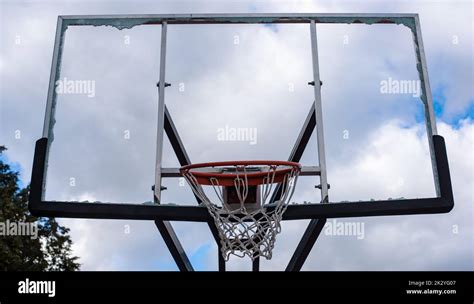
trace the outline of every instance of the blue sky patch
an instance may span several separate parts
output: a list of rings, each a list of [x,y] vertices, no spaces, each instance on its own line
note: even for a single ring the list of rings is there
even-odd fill
[[[437,87],[433,92],[433,105],[436,117],[439,118],[443,115],[444,109],[446,102],[446,98],[444,92],[446,87],[444,85]]]
[[[25,185],[21,178],[21,174],[23,171],[22,167],[21,167],[20,163],[16,162],[10,162],[4,151],[0,156],[0,160],[6,164],[10,166],[10,170],[14,172],[18,172],[18,179],[17,186],[21,189],[25,187]]]
[[[200,246],[193,254],[190,258],[190,260],[192,264],[195,269],[202,269],[206,267],[207,263],[207,258],[209,255],[209,251],[213,248],[213,244],[209,242],[207,242]]]

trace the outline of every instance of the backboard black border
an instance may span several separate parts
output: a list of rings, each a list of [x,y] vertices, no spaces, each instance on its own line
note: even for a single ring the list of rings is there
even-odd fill
[[[212,220],[206,208],[202,206],[146,205],[103,203],[90,203],[51,201],[43,201],[43,182],[47,142],[47,138],[41,138],[36,143],[31,182],[30,186],[29,207],[32,214],[36,216],[43,216],[77,218],[117,219],[185,221],[196,222],[208,222]],[[448,212],[453,208],[454,203],[448,161],[443,137],[435,135],[433,139],[435,146],[435,152],[441,193],[440,197],[395,200],[361,201],[336,203],[293,205],[289,205],[283,216],[283,220],[294,220],[328,218],[355,217],[440,213]]]

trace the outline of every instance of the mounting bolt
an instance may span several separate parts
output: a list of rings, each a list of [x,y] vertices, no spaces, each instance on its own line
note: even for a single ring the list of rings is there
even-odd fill
[[[313,81],[309,82],[308,81],[308,85],[314,86],[315,84],[315,82]],[[323,84],[322,80],[321,82],[320,80],[320,86],[324,85]]]
[[[169,87],[172,85],[170,83],[166,83],[165,81],[165,87]],[[158,88],[160,86],[160,82],[158,82],[157,85]]]
[[[161,191],[166,190],[167,190],[167,187],[163,186],[161,186]],[[155,185],[151,185],[153,186],[151,188],[153,192],[155,189]]]
[[[321,185],[316,185],[315,188],[322,189],[322,185],[320,184]],[[330,184],[327,184],[328,188],[329,190],[330,188]]]

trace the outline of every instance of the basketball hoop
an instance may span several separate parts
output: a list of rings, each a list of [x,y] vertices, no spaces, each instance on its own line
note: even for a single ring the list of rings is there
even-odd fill
[[[271,258],[276,236],[281,230],[280,222],[283,214],[293,194],[298,176],[301,170],[300,164],[286,161],[227,161],[196,164],[184,166],[180,169],[180,173],[189,183],[193,191],[204,203],[214,220],[219,233],[223,257],[227,261],[231,254],[241,257],[248,256],[253,260],[258,257]],[[212,201],[201,186],[211,186],[217,198]],[[275,192],[280,190],[280,195],[271,195]]]

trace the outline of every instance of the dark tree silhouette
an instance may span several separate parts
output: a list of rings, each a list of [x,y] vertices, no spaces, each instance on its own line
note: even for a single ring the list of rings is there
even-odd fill
[[[71,248],[72,242],[69,235],[69,229],[60,225],[54,218],[38,218],[33,216],[29,213],[27,205],[28,199],[29,186],[22,189],[18,186],[18,172],[11,170],[10,166],[3,161],[2,153],[7,149],[3,146],[0,146],[0,222],[5,223],[37,223],[37,239],[30,236],[13,235],[0,235],[0,271],[71,271],[78,270],[80,265],[77,261],[78,257],[72,256],[72,252]]]

